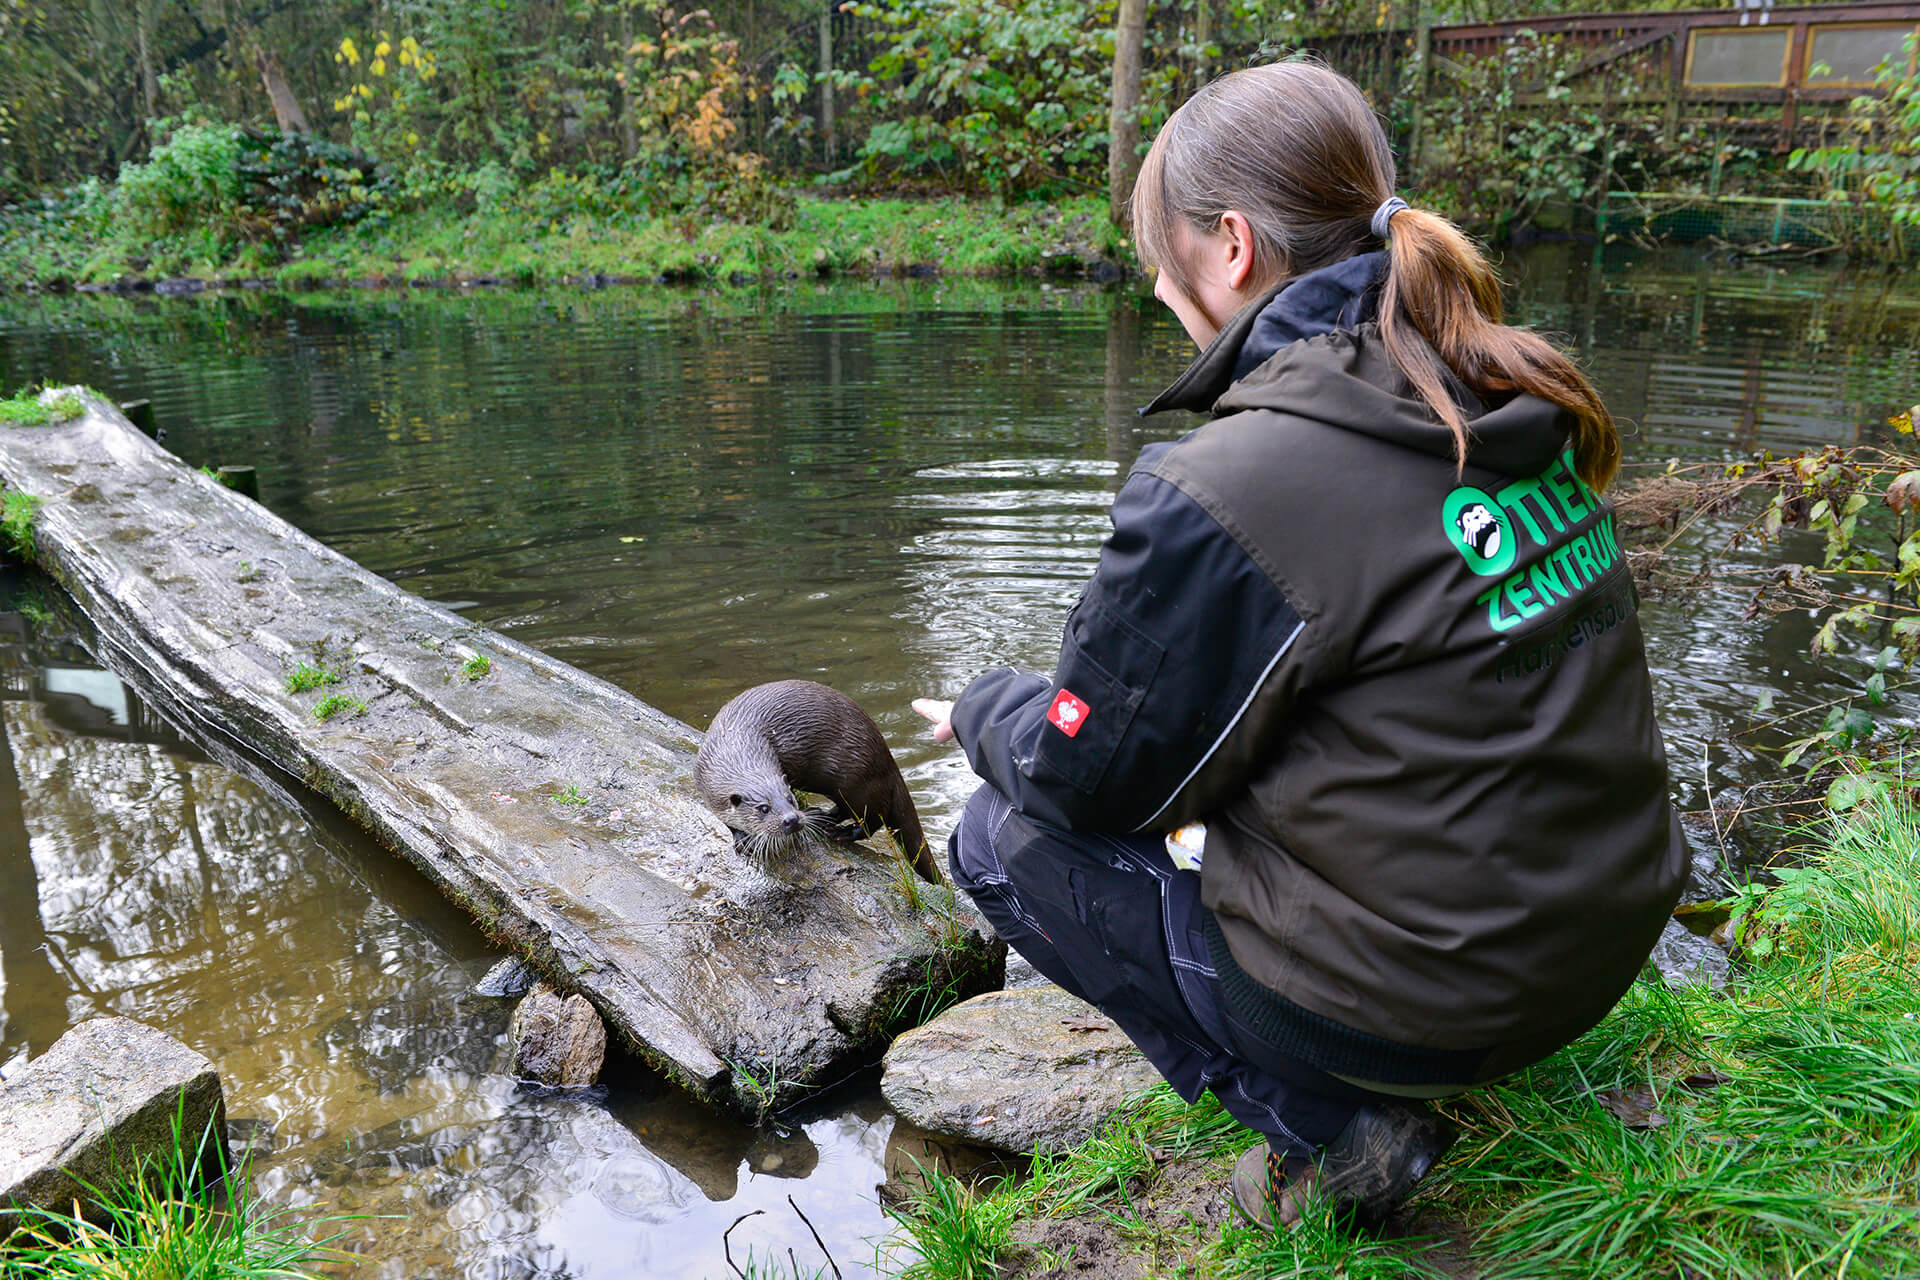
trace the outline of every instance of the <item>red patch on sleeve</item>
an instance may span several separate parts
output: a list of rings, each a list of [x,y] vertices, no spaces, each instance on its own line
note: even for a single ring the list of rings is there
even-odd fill
[[[1090,706],[1063,687],[1056,696],[1047,714],[1047,721],[1070,738],[1077,735],[1090,713]]]

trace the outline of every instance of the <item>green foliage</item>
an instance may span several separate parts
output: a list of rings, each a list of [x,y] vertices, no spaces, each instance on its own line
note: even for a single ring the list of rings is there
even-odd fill
[[[1486,228],[1496,239],[1508,225],[1525,225],[1550,201],[1585,202],[1591,197],[1609,132],[1597,105],[1576,101],[1568,83],[1586,51],[1524,30],[1520,37],[1502,44],[1497,54],[1437,68],[1426,108],[1427,142],[1422,171],[1425,195],[1460,221]]]
[[[470,682],[477,682],[491,673],[491,660],[486,654],[474,654],[461,665],[460,672],[463,678]]]
[[[246,187],[240,169],[246,136],[239,125],[188,123],[175,126],[167,140],[154,146],[147,162],[123,165],[118,181],[119,211],[133,233],[154,236],[166,235],[200,224],[230,225],[237,217]]]
[[[317,702],[312,709],[313,718],[318,721],[327,721],[344,712],[352,716],[364,714],[367,710],[367,703],[360,698],[337,693],[328,695]]]
[[[288,693],[296,694],[339,683],[341,678],[338,673],[324,665],[316,665],[301,661],[284,677]]]
[[[197,1280],[305,1280],[318,1275],[318,1264],[352,1257],[327,1247],[339,1234],[310,1242],[306,1224],[290,1209],[264,1209],[253,1195],[247,1167],[229,1171],[222,1137],[210,1125],[195,1142],[184,1134],[180,1109],[172,1117],[173,1149],[165,1156],[144,1155],[129,1178],[116,1185],[88,1188],[103,1207],[104,1223],[53,1210],[28,1210],[18,1231],[0,1247],[0,1274],[11,1280],[119,1280],[134,1277],[193,1277]]]
[[[588,799],[575,784],[568,784],[556,793],[554,797],[555,802],[565,807],[584,806],[588,803]]]
[[[1876,73],[1877,94],[1854,98],[1847,120],[1850,137],[1836,145],[1793,151],[1788,167],[1817,175],[1825,183],[1827,198],[1878,207],[1890,216],[1890,233],[1885,244],[1874,246],[1895,258],[1905,257],[1908,247],[1904,229],[1920,225],[1920,73],[1914,69],[1916,56],[1920,56],[1920,31],[1906,37],[1903,47],[1905,55],[1899,65],[1883,64]]]
[[[174,127],[166,142],[155,147],[148,163],[123,166],[116,192],[124,232],[143,237],[165,237],[212,228],[216,235],[288,245],[307,227],[350,224],[383,211],[392,185],[375,174],[373,161],[361,152],[309,135],[287,135],[275,130],[246,130],[237,126],[190,123]]]
[[[37,558],[33,526],[43,501],[40,497],[17,490],[9,489],[0,498],[0,539],[16,558],[30,562]]]
[[[852,125],[865,130],[856,165],[835,178],[870,181],[906,174],[956,189],[1008,195],[1043,194],[1091,186],[1092,170],[1105,164],[1113,36],[1110,21],[1089,21],[1086,6],[1059,0],[903,0],[896,4],[863,3],[852,7],[858,15],[884,24],[884,48],[865,73],[840,73],[834,88],[853,97]],[[790,77],[785,92],[799,91]]]

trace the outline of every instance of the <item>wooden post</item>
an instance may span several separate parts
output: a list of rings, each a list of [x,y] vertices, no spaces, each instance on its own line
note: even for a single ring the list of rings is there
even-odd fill
[[[154,421],[152,402],[146,398],[121,403],[119,407],[123,413],[133,425],[149,438],[159,439]]]
[[[831,79],[833,68],[832,16],[838,0],[827,0],[818,17],[819,102],[819,113],[824,157],[829,167],[835,163],[837,152],[834,121],[834,100]]]
[[[223,484],[246,497],[257,501],[259,496],[257,471],[253,466],[243,465],[222,465],[217,470],[217,475]]]

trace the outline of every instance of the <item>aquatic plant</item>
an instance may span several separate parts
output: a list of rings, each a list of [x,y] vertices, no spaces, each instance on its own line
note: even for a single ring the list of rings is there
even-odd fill
[[[583,794],[575,784],[568,784],[557,792],[554,797],[556,803],[568,806],[585,806],[588,802],[588,797]]]
[[[10,398],[0,399],[0,424],[20,426],[39,426],[56,424],[80,416],[84,411],[85,406],[78,396],[70,392],[60,394],[44,405],[32,390],[23,390]]]
[[[781,1090],[791,1083],[781,1075],[778,1051],[774,1050],[758,1071],[739,1061],[727,1059],[739,1091],[753,1106],[755,1123],[764,1123],[772,1113],[778,1102]]]
[[[484,654],[474,654],[463,663],[459,672],[468,682],[476,682],[486,677],[491,671],[490,658]]]
[[[330,694],[316,703],[312,710],[313,717],[319,721],[328,721],[344,711],[356,716],[366,713],[367,703],[360,698],[342,694]]]
[[[288,693],[296,694],[339,683],[341,677],[337,672],[323,665],[316,665],[301,661],[284,677]]]
[[[40,497],[17,490],[7,490],[0,498],[0,541],[19,559],[30,562],[37,558],[33,526],[43,501]]]
[[[0,1245],[0,1274],[11,1280],[114,1280],[124,1277],[193,1277],[197,1280],[304,1280],[317,1275],[317,1263],[350,1260],[354,1256],[330,1247],[342,1232],[310,1240],[309,1230],[353,1219],[336,1216],[302,1220],[292,1209],[265,1209],[253,1195],[247,1162],[230,1169],[222,1136],[210,1125],[195,1142],[184,1135],[182,1111],[177,1108],[172,1119],[172,1149],[169,1155],[144,1157],[124,1183],[86,1189],[99,1203],[104,1224],[71,1213],[36,1209],[27,1211],[18,1230]]]

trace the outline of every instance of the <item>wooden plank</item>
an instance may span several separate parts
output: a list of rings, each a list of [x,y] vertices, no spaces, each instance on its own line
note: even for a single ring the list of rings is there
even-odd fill
[[[84,416],[54,428],[0,427],[0,480],[43,501],[34,528],[38,563],[72,595],[97,629],[104,658],[210,743],[253,752],[322,792],[558,984],[590,998],[619,1041],[698,1095],[749,1114],[786,1103],[878,1057],[893,1031],[930,1012],[932,1001],[997,986],[1005,949],[948,890],[927,887],[872,850],[807,849],[770,877],[735,854],[725,827],[691,796],[689,766],[700,735],[620,689],[400,590],[182,462],[134,429],[111,404],[75,388],[87,406]],[[291,694],[285,676],[300,661],[335,669],[339,684]],[[312,708],[330,692],[365,704],[321,722]],[[462,670],[476,656],[488,661],[478,680]]]

